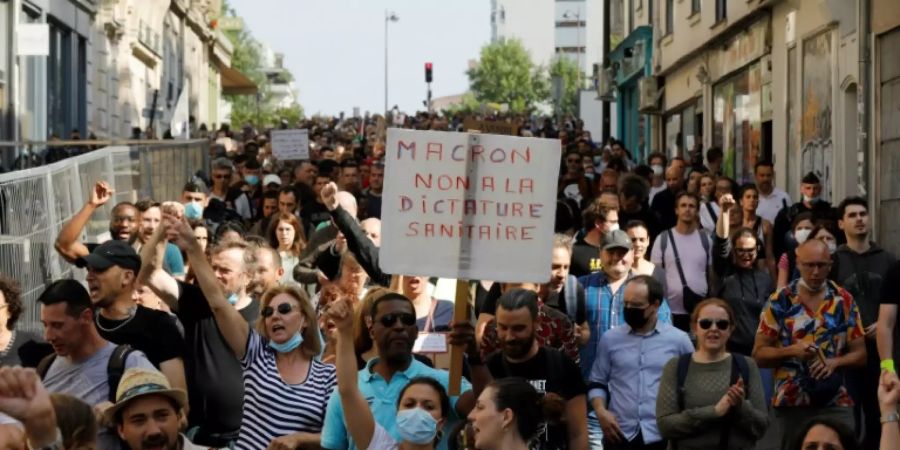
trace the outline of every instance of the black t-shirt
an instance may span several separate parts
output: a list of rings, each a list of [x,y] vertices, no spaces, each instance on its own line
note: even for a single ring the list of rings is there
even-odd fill
[[[881,304],[891,304],[895,305],[900,304],[900,260],[891,265],[886,274],[882,283],[880,299]]]
[[[185,369],[188,385],[190,406],[189,419],[190,426],[200,425],[210,433],[228,433],[237,432],[240,428],[242,412],[243,384],[243,375],[240,363],[231,350],[220,332],[207,300],[198,286],[179,282],[180,293],[177,314],[185,329]],[[255,298],[248,306],[240,310],[243,317],[253,326],[259,314],[259,303]]]
[[[586,395],[586,388],[580,370],[576,364],[562,353],[554,349],[541,347],[535,357],[522,363],[512,363],[505,360],[501,352],[496,352],[487,360],[487,366],[493,378],[521,377],[528,381],[541,393],[551,392],[558,395],[568,401],[580,395]],[[564,424],[549,426],[546,432],[538,435],[539,444],[537,448],[544,450],[568,449],[568,433]]]
[[[128,344],[133,348],[142,351],[153,365],[159,368],[160,364],[175,358],[182,358],[184,354],[184,341],[180,332],[173,319],[168,313],[148,308],[138,305],[135,310],[134,315],[127,319],[119,320],[111,320],[98,314],[96,322],[98,331],[101,337],[117,345]]]
[[[601,266],[600,259],[600,248],[585,241],[584,236],[580,236],[573,246],[573,250],[570,267],[570,274],[579,277],[595,272],[600,270]]]

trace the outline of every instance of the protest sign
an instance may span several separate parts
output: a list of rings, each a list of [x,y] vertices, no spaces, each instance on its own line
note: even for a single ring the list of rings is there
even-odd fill
[[[387,134],[385,181],[382,212],[383,230],[380,265],[388,273],[467,279],[485,279],[509,282],[546,282],[549,278],[560,153],[559,140],[448,132],[406,130],[390,128]]]
[[[309,145],[308,130],[304,129],[291,129],[287,130],[272,130],[271,135],[272,152],[274,157],[281,161],[292,160],[304,160],[309,159]]]
[[[464,118],[463,126],[466,131],[476,130],[482,133],[496,134],[512,136],[517,136],[519,132],[520,124],[515,122],[495,121],[489,121],[477,120],[470,117]]]

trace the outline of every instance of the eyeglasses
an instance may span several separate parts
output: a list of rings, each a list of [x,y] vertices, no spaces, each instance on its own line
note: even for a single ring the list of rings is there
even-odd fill
[[[379,319],[380,323],[385,327],[392,327],[396,322],[399,319],[404,326],[411,326],[415,325],[416,321],[415,315],[408,313],[390,313],[386,314]]]
[[[291,312],[295,308],[289,303],[282,303],[277,306],[277,312],[281,315],[285,315]],[[261,311],[261,315],[265,318],[271,317],[276,310],[271,307],[272,306],[267,306]]]
[[[739,248],[735,248],[735,252],[740,255],[750,255],[756,252],[756,248],[743,249]]]
[[[719,330],[727,330],[730,326],[730,321],[726,320],[700,319],[698,322],[699,327],[704,330],[709,330],[715,323],[715,327]]]

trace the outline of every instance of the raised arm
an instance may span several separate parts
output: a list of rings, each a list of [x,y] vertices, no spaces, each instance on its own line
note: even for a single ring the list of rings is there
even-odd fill
[[[356,258],[360,264],[373,281],[383,286],[390,286],[390,275],[384,273],[379,266],[378,249],[361,228],[353,216],[341,207],[336,197],[337,187],[335,183],[331,182],[322,188],[321,195],[324,204],[329,211],[339,231],[346,237],[347,247]]]
[[[169,240],[174,243],[188,254],[198,283],[212,311],[218,327],[229,347],[238,359],[242,359],[245,354],[250,331],[249,324],[227,300],[221,286],[195,237],[191,228],[186,219],[164,214],[164,220]]]
[[[178,309],[177,300],[180,293],[176,279],[163,270],[163,262],[166,245],[165,235],[166,231],[165,227],[159,226],[141,250],[141,269],[138,275],[138,283],[148,287],[158,296],[174,311]]]
[[[90,193],[90,198],[80,210],[61,229],[54,246],[57,252],[67,261],[74,264],[76,260],[89,254],[88,248],[80,241],[80,238],[85,226],[94,212],[110,200],[114,192],[105,181],[98,181],[94,186]]]
[[[338,390],[343,411],[348,412],[344,417],[346,427],[357,447],[363,449],[368,448],[375,431],[375,421],[367,401],[359,389],[356,355],[353,340],[353,309],[345,298],[332,303],[328,311],[328,316],[334,323],[337,329],[338,336],[336,354],[336,371]]]

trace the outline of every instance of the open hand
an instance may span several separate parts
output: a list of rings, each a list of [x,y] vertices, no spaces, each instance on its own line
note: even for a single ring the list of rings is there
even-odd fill
[[[838,366],[836,359],[832,358],[828,358],[823,361],[818,359],[812,361],[809,365],[810,373],[812,377],[818,380],[825,379],[832,375]]]
[[[186,251],[192,245],[198,245],[195,237],[193,231],[187,221],[183,216],[179,217],[171,214],[165,213],[163,216],[163,225],[166,229],[166,236],[169,241],[173,243],[181,249]]]

